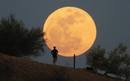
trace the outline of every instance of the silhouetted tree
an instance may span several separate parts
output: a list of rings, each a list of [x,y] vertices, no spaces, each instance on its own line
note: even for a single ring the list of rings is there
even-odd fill
[[[107,72],[104,74],[111,73],[115,74],[117,75],[126,77],[127,80],[130,75],[130,68],[129,70],[128,66],[130,63],[130,56],[127,52],[127,46],[123,45],[125,44],[120,43],[117,47],[110,52],[109,52],[107,56],[108,56],[106,59],[105,53],[105,49],[104,49],[99,46],[98,46],[95,48],[91,49],[89,53],[87,55],[87,64],[88,64],[94,69],[99,69],[104,70]]]
[[[106,60],[105,55],[105,49],[100,47],[101,46],[97,46],[96,48],[91,49],[87,56],[87,62],[92,68],[97,69],[105,69],[105,64]]]
[[[2,52],[2,53],[14,56],[21,56],[36,55],[39,50],[43,50],[43,43],[42,39],[43,35],[41,32],[40,28],[37,28],[27,29],[21,21],[16,20],[16,18],[12,15],[11,15],[7,18],[2,18],[0,22],[0,52]]]
[[[127,79],[129,75],[128,66],[129,62],[130,64],[130,58],[128,54],[127,53],[127,46],[125,46],[125,45],[121,43],[121,44],[118,45],[115,49],[110,52],[110,55],[108,61],[108,65],[107,72],[116,74],[121,76],[125,76]]]

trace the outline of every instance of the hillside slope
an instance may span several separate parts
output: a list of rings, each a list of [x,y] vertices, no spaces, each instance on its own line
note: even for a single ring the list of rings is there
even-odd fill
[[[120,80],[116,80],[103,76],[97,74],[84,70],[74,70],[71,68],[67,68],[54,65],[43,64],[29,60],[30,59],[22,59],[14,57],[8,56],[1,54],[0,55],[0,81],[122,81]]]

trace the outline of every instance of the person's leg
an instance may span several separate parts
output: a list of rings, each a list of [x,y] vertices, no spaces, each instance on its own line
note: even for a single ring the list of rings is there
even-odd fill
[[[55,64],[57,60],[57,57],[54,57],[53,62],[53,64]]]
[[[53,64],[55,64],[55,57],[53,53],[52,58],[53,56]]]

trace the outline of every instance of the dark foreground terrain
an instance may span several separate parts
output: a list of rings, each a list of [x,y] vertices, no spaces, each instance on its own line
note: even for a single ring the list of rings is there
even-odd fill
[[[0,54],[0,81],[122,81],[120,80],[113,79],[102,75],[99,75],[90,71],[84,70],[82,69],[74,70],[71,68],[67,68],[54,65],[43,64],[36,62],[33,61],[28,59],[23,59],[10,56],[5,56],[7,55]]]

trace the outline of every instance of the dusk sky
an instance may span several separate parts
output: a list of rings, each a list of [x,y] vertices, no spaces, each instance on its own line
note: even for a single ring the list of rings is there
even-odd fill
[[[110,50],[115,47],[120,43],[123,43],[127,45],[129,50],[130,50],[130,34],[129,36],[130,30],[130,0],[0,0],[0,18],[10,16],[8,15],[13,14],[17,17],[16,18],[23,21],[27,27],[42,27],[48,15],[58,8],[66,6],[72,6],[81,8],[87,11],[93,18],[96,24],[97,32],[97,38],[95,43],[94,46],[100,45],[108,50]],[[60,58],[58,63],[64,65],[69,65],[69,63],[71,67],[72,59],[70,58],[64,58],[62,57]],[[51,60],[52,60],[50,56],[48,55],[49,51],[46,51],[46,55],[37,58],[37,60],[42,61],[49,63],[51,63],[50,59]],[[85,65],[85,56],[83,55],[79,57],[77,57],[78,59],[78,67],[81,67]],[[46,49],[48,50],[47,47]],[[61,59],[62,58],[64,59]]]

